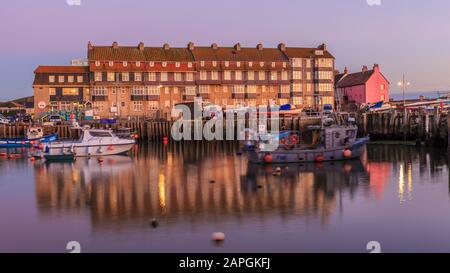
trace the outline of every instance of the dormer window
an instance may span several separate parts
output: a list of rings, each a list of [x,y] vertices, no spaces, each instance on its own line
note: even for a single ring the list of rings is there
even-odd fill
[[[140,62],[138,60],[136,63],[136,67],[140,67]]]
[[[112,62],[114,61],[109,61],[109,66],[112,67],[114,63]]]
[[[229,65],[229,61],[225,61],[224,63],[225,67],[228,67]]]
[[[100,61],[95,61],[95,66],[98,67],[100,66]]]
[[[154,62],[152,61],[150,62],[149,63],[150,67],[153,67],[154,66]]]
[[[286,68],[287,65],[286,62],[283,62],[283,68]]]
[[[204,67],[205,63],[204,61],[201,61],[200,64],[201,67]]]
[[[261,68],[262,67],[264,66],[264,62],[261,62],[259,63]]]
[[[192,63],[190,62],[188,62],[188,67],[191,68],[192,68]]]
[[[162,62],[162,67],[166,67],[167,66],[167,62]]]
[[[128,64],[127,61],[124,61],[123,63],[123,67],[127,67]]]
[[[215,68],[217,64],[217,62],[215,61],[213,61],[212,64]]]
[[[253,62],[248,62],[248,66],[251,67],[253,66]]]
[[[273,67],[275,67],[276,63],[275,65],[275,62],[272,62],[271,65]]]
[[[240,67],[241,63],[238,61],[236,64],[237,67]]]
[[[176,62],[175,65],[178,69],[180,66],[180,62]]]

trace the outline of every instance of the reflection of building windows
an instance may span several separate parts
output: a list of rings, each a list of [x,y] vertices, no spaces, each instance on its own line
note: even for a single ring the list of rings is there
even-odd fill
[[[79,94],[79,90],[76,88],[63,88],[62,93],[64,95],[77,95]]]
[[[49,95],[56,95],[56,89],[54,88],[49,88]]]

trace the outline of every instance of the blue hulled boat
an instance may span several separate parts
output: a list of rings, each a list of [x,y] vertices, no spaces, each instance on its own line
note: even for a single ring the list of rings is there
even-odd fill
[[[42,128],[38,127],[30,127],[27,132],[27,136],[24,138],[0,138],[0,148],[9,148],[26,147],[30,147],[35,144],[42,143],[47,143],[52,142],[58,140],[58,135],[54,133],[55,134],[45,135],[44,137]]]

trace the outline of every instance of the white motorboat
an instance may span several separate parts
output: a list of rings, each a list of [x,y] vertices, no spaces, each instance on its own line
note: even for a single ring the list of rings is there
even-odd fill
[[[135,139],[131,137],[119,137],[111,130],[82,128],[80,139],[76,141],[61,141],[48,143],[44,145],[43,149],[45,155],[55,157],[68,155],[72,154],[76,157],[104,156],[111,155],[125,154],[131,150],[135,143]]]

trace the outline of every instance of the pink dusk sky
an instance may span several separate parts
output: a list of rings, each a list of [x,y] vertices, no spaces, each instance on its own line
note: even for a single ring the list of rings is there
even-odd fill
[[[64,0],[11,0],[2,2],[0,9],[0,71],[0,101],[32,95],[33,70],[40,64],[55,65],[66,65],[73,59],[86,57],[87,42],[91,40],[96,45],[110,45],[114,40],[123,45],[136,45],[142,40],[146,45],[159,46],[166,42],[174,46],[185,46],[190,41],[200,45],[209,45],[214,42],[228,46],[238,42],[243,46],[254,46],[261,41],[266,47],[283,42],[290,46],[316,46],[324,41],[336,59],[336,68],[342,71],[346,65],[350,71],[359,71],[363,65],[379,64],[383,73],[391,82],[392,92],[399,92],[396,84],[404,72],[411,83],[410,89],[416,91],[450,91],[450,0],[381,0],[381,5],[369,6],[366,0],[244,0],[215,1],[211,0],[167,0],[163,1],[141,0],[81,0],[81,6],[71,6]]]

